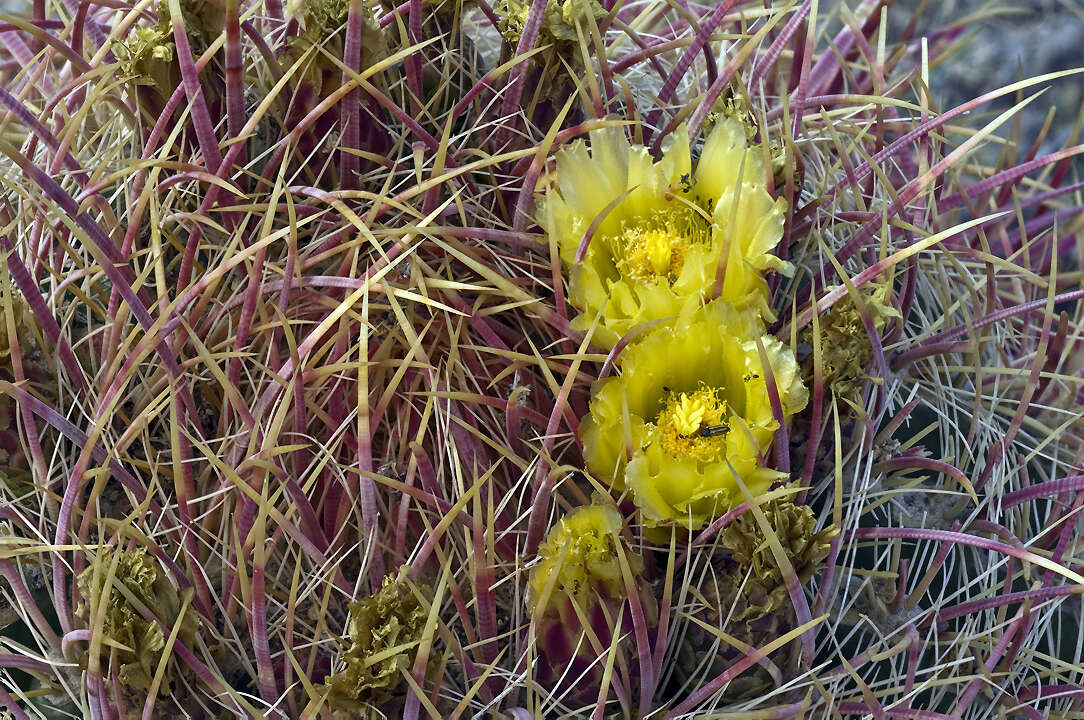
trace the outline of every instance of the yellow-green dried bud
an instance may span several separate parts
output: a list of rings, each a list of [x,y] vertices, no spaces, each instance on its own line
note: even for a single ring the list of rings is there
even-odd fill
[[[155,26],[137,28],[131,31],[124,44],[119,45],[116,53],[121,61],[122,74],[129,77],[136,85],[152,85],[163,81],[168,82],[173,79],[165,77],[173,63],[174,55],[174,45],[172,32],[168,18],[168,10],[164,8]]]
[[[15,335],[19,341],[21,354],[25,361],[28,357],[39,351],[38,339],[40,335],[39,327],[33,314],[23,297],[16,291],[12,291],[10,295],[12,316],[14,321]],[[0,371],[11,373],[11,338],[9,331],[6,309],[0,300]]]
[[[387,699],[403,680],[403,672],[411,665],[428,616],[432,593],[428,586],[402,581],[397,582],[388,575],[379,591],[350,605],[348,627],[350,646],[343,656],[345,670],[328,678],[325,685],[329,693],[329,703],[335,708],[360,710],[365,703],[378,703]]]
[[[156,23],[152,26],[134,28],[117,48],[117,54],[121,61],[122,70],[138,84],[152,84],[161,77],[163,67],[173,64],[175,49],[171,16],[168,3],[164,0],[158,6],[156,12]],[[225,24],[225,16],[222,6],[214,0],[182,0],[181,7],[185,30],[194,53],[201,54],[222,34]]]
[[[681,686],[697,677],[718,675],[747,654],[750,648],[760,648],[793,630],[796,625],[795,612],[773,552],[761,527],[753,513],[747,512],[727,526],[720,538],[732,557],[717,564],[705,582],[691,594],[693,599],[688,610],[689,624],[684,627],[674,663],[674,680]],[[774,499],[760,506],[801,583],[807,581],[817,570],[828,553],[830,541],[839,533],[834,526],[816,532],[816,521],[810,508],[787,499]],[[755,665],[730,682],[723,696],[724,702],[737,702],[770,692],[777,687],[777,679],[762,666]],[[795,640],[771,655],[771,662],[779,669],[784,684],[798,673],[799,643]]]
[[[170,629],[180,623],[177,640],[191,648],[200,624],[195,612],[187,603],[192,594],[191,588],[178,592],[161,571],[157,560],[142,548],[120,552],[112,582],[106,583],[117,549],[110,547],[100,552],[93,564],[78,575],[76,582],[82,601],[75,614],[97,630],[96,620],[101,604],[105,603],[104,622],[100,629],[109,644],[103,643],[100,662],[105,665],[113,651],[120,665],[118,672],[121,683],[135,690],[148,691],[160,663]],[[167,660],[159,692],[169,694],[176,678],[177,662],[171,655]]]
[[[345,25],[349,12],[349,0],[314,0],[303,3],[290,3],[290,12],[297,20],[302,31],[310,42],[318,43],[340,31]]]
[[[747,512],[728,525],[722,534],[722,543],[730,552],[741,573],[750,575],[746,585],[745,595],[758,598],[745,608],[746,617],[751,617],[773,611],[782,606],[787,598],[782,572],[760,524],[752,512]],[[830,542],[840,531],[833,525],[816,532],[816,519],[808,506],[795,504],[789,499],[779,498],[764,504],[760,507],[801,583],[807,581],[828,554]]]
[[[147,114],[154,119],[161,111],[162,107],[182,81],[179,62],[176,57],[172,20],[168,0],[161,0],[156,8],[156,24],[133,29],[123,41],[113,47],[120,62],[121,73],[137,87],[136,93]],[[198,58],[223,33],[225,25],[224,8],[219,0],[181,0],[181,12],[186,33],[192,53]],[[212,86],[204,86],[205,93]]]
[[[590,35],[590,17],[597,23],[608,14],[597,0],[548,0],[543,16],[536,45],[542,45],[578,43],[577,25],[581,25],[581,31],[586,38]],[[495,7],[500,18],[499,31],[506,41],[513,45],[518,44],[529,15],[531,4],[529,0],[522,2],[518,0],[503,0]]]
[[[46,357],[42,352],[42,339],[40,326],[23,297],[14,290],[10,294],[10,306],[14,329],[14,337],[18,340],[24,376],[30,381],[24,388],[50,405],[55,404],[56,386],[52,383]],[[0,397],[0,482],[15,496],[23,496],[34,491],[33,477],[19,432],[19,406],[14,397],[3,393]],[[9,330],[6,300],[0,300],[0,379],[14,383],[15,375],[12,357],[12,335]]]
[[[290,43],[296,55],[314,45],[321,48],[334,57],[341,60],[344,48],[345,28],[349,16],[350,0],[309,0],[305,2],[290,2],[290,14],[299,24],[301,35]],[[361,45],[361,69],[364,70],[379,60],[384,54],[384,36],[377,22],[372,2],[366,0],[363,4],[362,18],[363,26],[363,39]],[[318,50],[314,59],[318,65],[333,68],[341,77],[341,71]]]
[[[820,342],[823,384],[839,397],[857,400],[868,377],[868,370],[873,354],[870,338],[853,298],[849,294],[834,304],[827,314],[820,318]],[[901,317],[899,311],[889,303],[890,286],[877,284],[860,289],[863,301],[878,332],[882,332],[889,319]],[[803,363],[803,379],[810,384],[813,376],[813,356],[809,355]],[[803,341],[811,345],[813,328],[809,327],[803,332]]]

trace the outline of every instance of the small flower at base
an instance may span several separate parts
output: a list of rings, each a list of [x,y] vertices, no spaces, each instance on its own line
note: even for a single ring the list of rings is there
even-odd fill
[[[556,694],[566,694],[567,704],[590,703],[597,699],[603,677],[606,653],[616,651],[631,659],[635,654],[630,645],[634,627],[625,576],[626,569],[630,574],[642,616],[651,629],[657,624],[658,612],[654,597],[642,576],[644,566],[642,558],[630,549],[621,536],[622,520],[620,513],[611,505],[591,505],[577,509],[562,518],[539,547],[540,562],[531,570],[528,602],[535,624],[535,635],[540,663],[536,678]],[[620,634],[630,638],[615,643],[615,629],[620,622]]]

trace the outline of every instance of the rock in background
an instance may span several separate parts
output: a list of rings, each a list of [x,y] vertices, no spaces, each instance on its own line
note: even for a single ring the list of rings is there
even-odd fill
[[[931,71],[931,83],[934,100],[942,110],[954,107],[986,92],[1012,83],[1019,79],[1067,69],[1084,68],[1084,3],[1080,0],[1023,0],[995,4],[981,0],[934,0],[926,4],[918,31],[920,35],[975,14],[996,13],[979,21],[966,33],[974,36],[957,53]],[[1084,99],[1084,77],[1084,73],[1048,83],[1046,92],[1025,110],[1021,118],[1021,140],[1029,145],[1042,129],[1049,106],[1057,109],[1054,121],[1043,147],[1047,151],[1062,146],[1070,134]],[[918,0],[900,0],[888,11],[895,16],[897,32],[902,31],[911,15],[922,3]],[[991,105],[993,109],[1002,110],[1017,102],[1011,95]]]

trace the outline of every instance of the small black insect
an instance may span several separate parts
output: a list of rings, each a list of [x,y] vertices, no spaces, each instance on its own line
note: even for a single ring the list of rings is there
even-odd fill
[[[691,173],[685,173],[680,179],[681,184],[683,192],[687,193],[691,192],[692,188]]]
[[[714,437],[724,435],[729,431],[728,425],[724,424],[708,426],[701,427],[698,431],[698,434],[702,437]]]

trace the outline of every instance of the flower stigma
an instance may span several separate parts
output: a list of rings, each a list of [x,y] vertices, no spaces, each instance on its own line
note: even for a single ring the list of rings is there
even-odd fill
[[[620,234],[610,240],[611,250],[617,267],[624,277],[645,281],[664,280],[671,284],[675,282],[681,271],[691,247],[698,244],[707,244],[711,240],[710,223],[692,206],[684,206],[666,211],[650,218],[640,218],[624,223]]]
[[[670,392],[657,418],[656,425],[660,433],[660,443],[663,450],[673,457],[691,457],[703,463],[719,462],[726,454],[726,432],[729,428],[727,420],[727,401],[719,397],[721,389],[702,387],[691,393]]]

